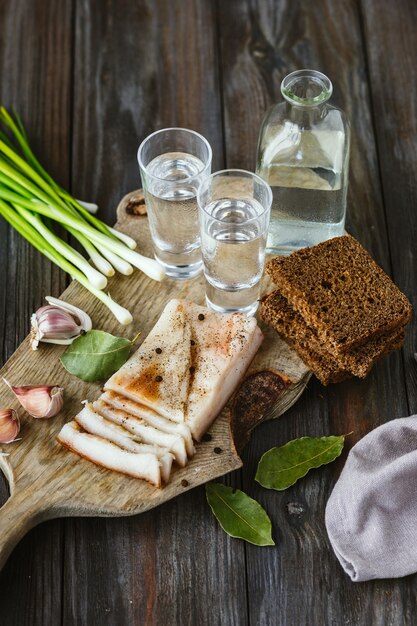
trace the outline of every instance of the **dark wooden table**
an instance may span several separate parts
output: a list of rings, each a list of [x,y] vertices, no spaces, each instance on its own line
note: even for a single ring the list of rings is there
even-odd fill
[[[252,0],[0,0],[0,101],[16,107],[25,121],[34,147],[49,171],[78,197],[99,202],[103,219],[112,224],[116,204],[123,194],[140,185],[135,152],[140,141],[154,129],[181,125],[204,133],[214,149],[214,169],[233,166],[253,170],[259,125],[265,109],[279,98],[281,77],[299,67],[322,69],[334,82],[334,102],[348,112],[353,130],[349,199],[348,227],[417,305],[417,3],[413,0],[316,0]],[[5,626],[76,624],[149,625],[348,625],[375,626],[417,624],[417,577],[353,584],[345,575],[330,549],[324,525],[324,507],[345,458],[314,472],[284,493],[266,491],[253,481],[256,464],[264,450],[303,435],[317,436],[355,431],[347,448],[380,423],[417,411],[416,325],[414,316],[404,348],[379,364],[365,381],[354,380],[324,389],[314,380],[300,401],[281,419],[258,428],[244,454],[245,468],[225,480],[259,500],[272,518],[276,547],[258,548],[224,535],[207,506],[202,487],[142,516],[123,519],[75,519],[50,521],[31,531],[13,553],[0,576],[0,625]],[[68,279],[0,221],[0,358],[4,363],[28,332],[30,315],[49,293],[58,297]],[[2,502],[8,497],[5,485],[1,490]]]

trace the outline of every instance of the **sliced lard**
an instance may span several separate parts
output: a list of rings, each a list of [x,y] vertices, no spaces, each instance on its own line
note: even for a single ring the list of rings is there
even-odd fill
[[[156,324],[138,349],[126,363],[109,380],[105,385],[105,390],[111,390],[153,409],[162,416],[168,419],[184,423],[189,381],[191,331],[186,314],[182,307],[176,305],[178,301],[173,300],[168,303]]]
[[[143,419],[151,426],[163,432],[179,435],[184,439],[188,457],[192,457],[195,452],[194,446],[190,429],[188,425],[184,423],[176,423],[161,416],[152,409],[127,398],[115,392],[107,391],[101,395],[99,399],[116,409],[120,409],[133,416]]]
[[[113,408],[101,399],[93,403],[94,410],[108,420],[122,426],[136,436],[142,442],[167,448],[174,456],[176,462],[181,466],[187,465],[187,454],[184,439],[179,435],[163,432],[152,427],[144,420],[133,416],[125,411]]]
[[[194,366],[190,380],[186,413],[186,423],[189,427],[194,438],[198,441],[209,428],[237,387],[263,341],[263,335],[257,324],[256,319],[239,313],[219,314],[193,304],[189,309],[189,320],[194,343],[191,348],[191,360]]]
[[[76,422],[72,421],[64,425],[57,437],[57,439],[61,444],[77,454],[102,467],[122,473],[126,474],[133,477],[146,480],[157,487],[161,487],[162,482],[160,462],[155,454],[143,453],[134,453],[123,450],[115,444],[105,440],[100,437],[83,432],[81,428]]]
[[[174,457],[167,449],[158,446],[140,443],[134,440],[134,435],[129,431],[119,425],[109,421],[95,412],[91,404],[87,404],[74,419],[85,431],[91,434],[102,438],[114,444],[127,451],[135,453],[147,453],[154,454],[159,460],[161,468],[161,474],[163,482],[166,483],[169,478]]]
[[[239,313],[220,314],[185,300],[171,300],[166,306],[154,328],[130,360],[106,383],[105,388],[151,409],[166,419],[186,423],[195,439],[199,440],[210,426],[236,388],[263,340],[263,336],[255,319]]]
[[[172,300],[167,304],[156,325],[133,356],[105,385],[105,391],[97,401],[84,407],[73,421],[63,427],[57,438],[60,443],[76,453],[103,467],[147,480],[158,487],[169,478],[173,459],[182,467],[194,453],[193,439],[200,440],[235,390],[263,340],[263,336],[255,320],[239,313],[219,314],[186,300]]]

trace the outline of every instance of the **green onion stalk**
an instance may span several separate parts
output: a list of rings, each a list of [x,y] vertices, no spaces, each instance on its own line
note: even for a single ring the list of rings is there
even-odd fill
[[[164,270],[156,260],[145,257],[134,250],[136,243],[132,238],[109,227],[92,214],[96,206],[78,201],[56,183],[39,162],[30,147],[25,129],[17,113],[10,115],[4,107],[0,107],[0,120],[12,136],[15,144],[8,135],[0,130],[0,215],[32,245],[87,289],[111,310],[120,323],[127,324],[133,320],[131,314],[102,291],[107,285],[107,277],[114,275],[115,270],[126,275],[131,274],[135,266],[157,282],[164,278]],[[60,225],[79,242],[89,256],[95,267],[65,241],[56,235],[52,226],[54,222]]]
[[[132,322],[132,317],[129,311],[112,300],[111,297],[100,290],[95,288],[82,272],[68,261],[65,257],[60,254],[49,244],[45,240],[17,211],[13,211],[6,203],[0,200],[0,213],[10,224],[19,233],[30,243],[50,260],[76,280],[107,306],[112,312],[121,324],[126,325]]]

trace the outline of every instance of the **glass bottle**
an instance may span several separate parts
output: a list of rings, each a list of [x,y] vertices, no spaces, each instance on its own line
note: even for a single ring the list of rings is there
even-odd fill
[[[330,238],[343,234],[345,221],[350,141],[350,128],[345,113],[328,103],[332,93],[332,84],[328,77],[316,70],[298,70],[286,76],[281,84],[281,92],[285,100],[272,107],[266,114],[261,127],[258,148],[256,172],[272,187],[273,201],[267,247],[268,251],[277,254],[288,254],[294,250],[313,245]]]

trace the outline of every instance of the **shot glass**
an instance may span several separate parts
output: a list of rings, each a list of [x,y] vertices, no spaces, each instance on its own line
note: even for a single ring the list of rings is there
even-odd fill
[[[266,244],[272,199],[272,191],[268,184],[256,174],[242,170],[223,170],[210,175],[200,186],[197,196],[199,211],[201,239],[201,247],[206,283],[206,300],[209,307],[218,312],[239,311],[252,316],[257,310],[261,279],[264,266]]]
[[[199,273],[202,269],[197,201],[196,194],[201,183],[211,172],[212,150],[205,137],[191,130],[179,128],[169,128],[154,132],[143,141],[138,150],[138,160],[147,209],[155,257],[164,267],[167,275],[176,278],[189,278]]]

